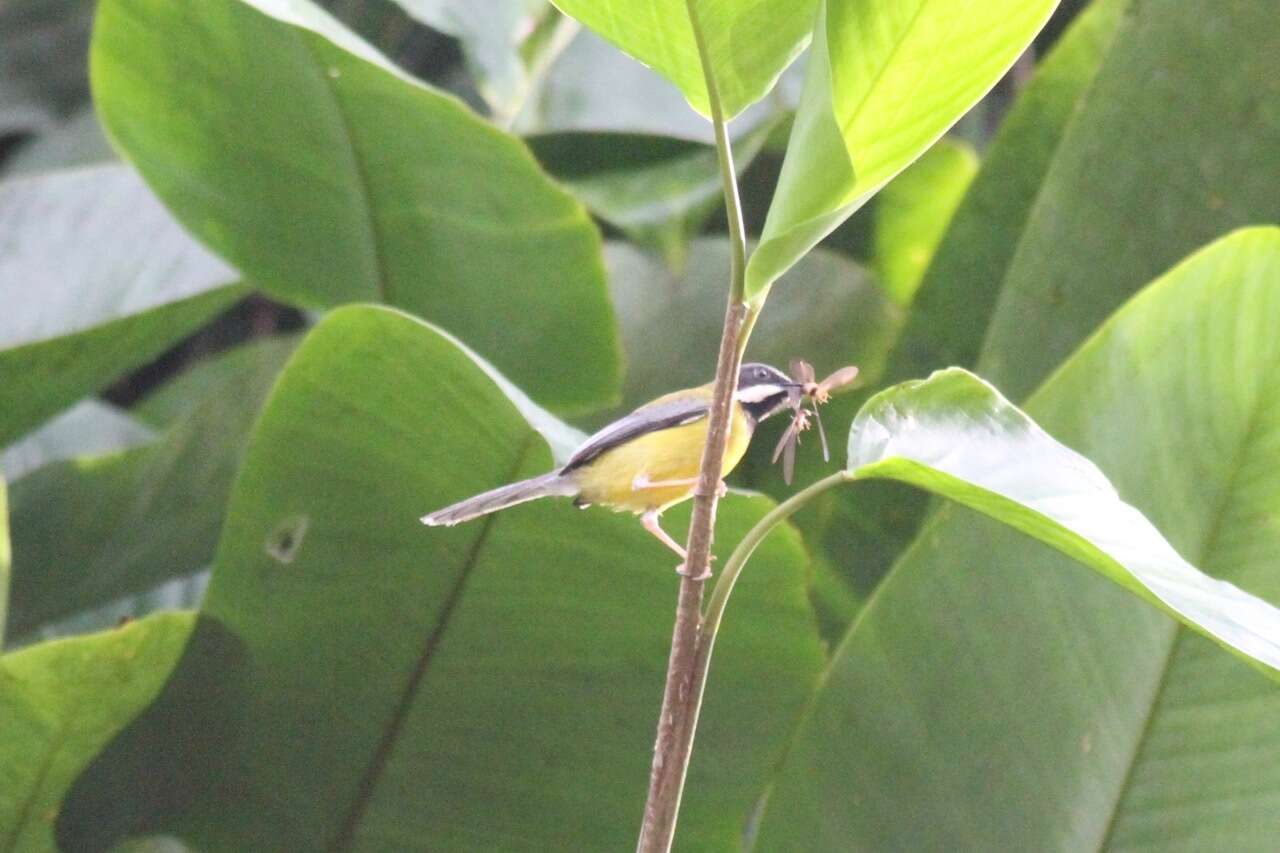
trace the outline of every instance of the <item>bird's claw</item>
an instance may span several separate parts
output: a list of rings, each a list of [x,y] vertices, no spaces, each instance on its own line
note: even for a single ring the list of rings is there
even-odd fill
[[[689,577],[694,580],[704,581],[710,578],[712,574],[710,563],[715,561],[715,555],[708,555],[708,565],[701,574],[695,577],[690,575],[687,566],[687,561],[679,564],[676,568],[676,572],[683,577]]]
[[[723,498],[727,495],[728,489],[727,485],[724,480],[719,480],[715,490],[715,494],[718,499]],[[700,496],[705,494],[699,487],[695,487],[694,494]]]
[[[698,576],[691,576],[688,571],[686,563],[682,563],[676,567],[676,572],[683,577],[687,577],[693,580],[703,581],[708,579],[713,575],[709,566]]]

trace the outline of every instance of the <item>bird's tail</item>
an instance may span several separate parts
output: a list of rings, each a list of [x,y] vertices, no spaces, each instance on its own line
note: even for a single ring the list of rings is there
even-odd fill
[[[439,510],[421,518],[422,523],[431,526],[451,526],[524,502],[547,496],[575,496],[579,489],[570,478],[561,476],[557,470],[543,475],[490,490]]]

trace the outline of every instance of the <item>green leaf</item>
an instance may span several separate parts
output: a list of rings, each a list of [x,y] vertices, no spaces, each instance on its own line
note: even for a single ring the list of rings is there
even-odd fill
[[[1085,99],[1095,77],[1113,43],[1130,0],[1095,0],[1074,19],[1012,106],[984,157],[981,169],[960,204],[915,297],[901,337],[890,359],[887,376],[894,382],[921,376],[949,365],[974,366],[1006,272],[1048,172],[1060,150],[1076,105]],[[895,181],[880,201],[896,187]]]
[[[632,56],[651,67],[676,84],[695,111],[711,116],[705,80],[690,16],[695,11],[706,42],[706,48],[726,119],[733,117],[766,94],[783,71],[796,58],[810,37],[816,0],[729,0],[720,3],[709,0],[552,0],[561,10],[577,19]]]
[[[296,341],[283,338],[252,343],[218,359],[213,368],[222,375],[205,389],[203,375],[175,380],[179,387],[163,393],[172,396],[196,393],[199,400],[154,443],[100,456],[84,456],[44,467],[12,484],[12,534],[19,561],[12,589],[10,631],[19,636],[46,622],[149,588],[163,581],[204,568],[212,561],[231,485],[261,405]]]
[[[1280,195],[1260,176],[1280,174],[1280,101],[1275,88],[1280,19],[1269,4],[1238,0],[1232,2],[1157,0],[1137,4],[1125,21],[1096,80],[1074,112],[1013,254],[978,364],[980,370],[1015,400],[1026,396],[1127,297],[1187,253],[1237,227],[1280,221]]]
[[[884,288],[900,305],[910,304],[955,211],[978,170],[978,157],[973,148],[964,142],[943,137],[884,189],[875,208],[874,268]]]
[[[1185,561],[1138,510],[1120,500],[1113,486],[1091,462],[1057,442],[992,387],[961,368],[949,368],[926,379],[903,383],[873,397],[851,428],[848,465],[853,479],[892,479],[911,484],[984,513],[1059,550],[1148,601],[1247,660],[1258,660],[1280,680],[1280,611],[1227,583],[1210,578]]]
[[[1089,5],[1074,21],[1037,68],[1035,75],[1016,101],[984,156],[982,168],[960,205],[906,315],[904,327],[887,360],[882,382],[888,384],[927,375],[933,370],[953,365],[972,367],[976,361],[1007,265],[1078,99],[1082,98],[1111,45],[1128,0],[1100,0]],[[915,535],[929,503],[924,493],[883,481],[823,496],[830,504],[829,523],[822,540],[830,559],[864,594],[872,590]],[[888,186],[876,202],[881,205],[895,191],[904,175]]]
[[[896,3],[824,2],[820,8],[803,94],[777,188],[760,241],[747,269],[747,295],[756,297],[811,248],[921,154],[993,86],[1037,34],[1056,5],[1056,0],[997,0],[968,4],[954,0],[910,0]]]
[[[230,284],[237,274],[190,239],[129,170],[116,165],[9,181],[0,186],[0,302],[7,308],[0,318],[0,383],[7,401],[0,409],[0,446],[4,446],[55,413],[127,371],[149,361],[242,296],[246,288]]]
[[[164,828],[205,851],[253,849],[264,838],[290,849],[615,849],[631,842],[640,818],[666,659],[675,586],[671,555],[632,518],[595,508],[580,512],[565,501],[536,501],[451,530],[423,528],[417,516],[482,489],[549,469],[552,457],[514,403],[451,338],[394,310],[352,306],[332,313],[311,332],[286,368],[255,432],[233,496],[203,614],[243,641],[252,664],[243,690],[221,689],[204,712],[243,718],[241,727],[214,753],[181,754],[183,717],[197,706],[174,700],[166,717],[140,721],[159,741],[118,741],[109,754],[124,762],[154,749],[153,761],[172,761],[184,780],[203,779],[212,786],[137,823],[157,771],[142,762],[134,781],[113,774],[111,759],[94,768],[63,811],[60,828],[70,850],[77,839]],[[797,535],[790,531],[770,539],[742,586],[719,644],[681,826],[690,850],[734,846],[753,807],[757,781],[776,760],[785,733],[814,685],[822,657],[805,591],[806,558]],[[721,506],[717,548],[723,554],[770,505],[765,499],[733,496]],[[180,664],[177,679],[203,663],[196,652]],[[677,533],[688,514],[672,512],[671,529]],[[230,769],[205,770],[214,758]]]
[[[603,280],[599,236],[582,207],[547,178],[522,144],[479,118],[456,100],[414,81],[306,0],[211,0],[197,4],[174,4],[163,0],[106,0],[99,8],[91,57],[95,99],[107,130],[183,223],[269,293],[307,306],[330,306],[357,300],[383,300],[434,320],[464,338],[541,401],[570,410],[610,402],[616,391],[618,364],[614,326]],[[272,58],[260,65],[244,61],[247,55]]]
[[[189,612],[157,615],[102,634],[46,643],[0,656],[0,844],[8,851],[57,851],[52,830],[66,790],[99,750],[156,696],[179,656],[195,621]]]
[[[758,849],[1197,849],[1270,850],[1280,829],[1280,689],[1200,636],[1033,540],[971,513],[947,509],[937,515],[868,603],[842,644],[772,794]],[[1243,588],[1280,602],[1277,465],[1280,461],[1280,396],[1272,379],[1280,365],[1280,229],[1240,231],[1195,255],[1142,292],[1111,320],[1031,398],[1026,410],[1063,442],[1095,460],[1124,498],[1161,528],[1184,558]],[[851,439],[855,464],[905,452],[868,470],[933,480],[986,512],[1013,513],[1025,530],[1064,520],[1051,540],[1140,590],[1151,588],[1180,608],[1203,608],[1215,597],[1238,598],[1234,586],[1200,579],[1098,480],[1097,469],[1038,431],[984,387],[953,372],[879,399]],[[1270,630],[1275,610],[1246,602],[1212,618],[1211,631],[1231,638],[1246,618],[1258,632]],[[880,427],[911,413],[928,420],[875,448]],[[1022,478],[1036,490],[1024,496],[1035,513],[1016,511],[990,490],[1012,491]],[[1120,540],[1109,556],[1081,538],[1110,528]],[[948,412],[915,405],[927,397],[947,398]],[[1021,447],[1016,458],[1003,454],[1011,426]],[[905,800],[923,819],[901,820]],[[926,461],[952,474],[927,473]],[[1189,585],[1167,590],[1181,576]],[[1048,471],[1055,456],[1065,467]]]
[[[410,16],[430,27],[457,39],[466,64],[479,92],[500,121],[506,121],[517,112],[541,72],[564,45],[576,26],[558,14],[546,0],[492,0],[482,4],[461,0],[395,0]]]

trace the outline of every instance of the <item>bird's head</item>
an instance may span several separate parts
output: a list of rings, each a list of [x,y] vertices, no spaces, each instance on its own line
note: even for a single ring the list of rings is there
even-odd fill
[[[797,392],[802,386],[780,370],[762,363],[746,363],[740,368],[735,398],[754,421],[759,422],[784,409],[791,408]]]

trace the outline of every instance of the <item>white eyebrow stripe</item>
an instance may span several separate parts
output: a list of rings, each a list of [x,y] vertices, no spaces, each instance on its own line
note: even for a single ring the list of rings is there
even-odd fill
[[[750,403],[760,402],[772,396],[782,393],[786,390],[783,386],[775,384],[761,384],[738,389],[736,396],[739,401]]]

